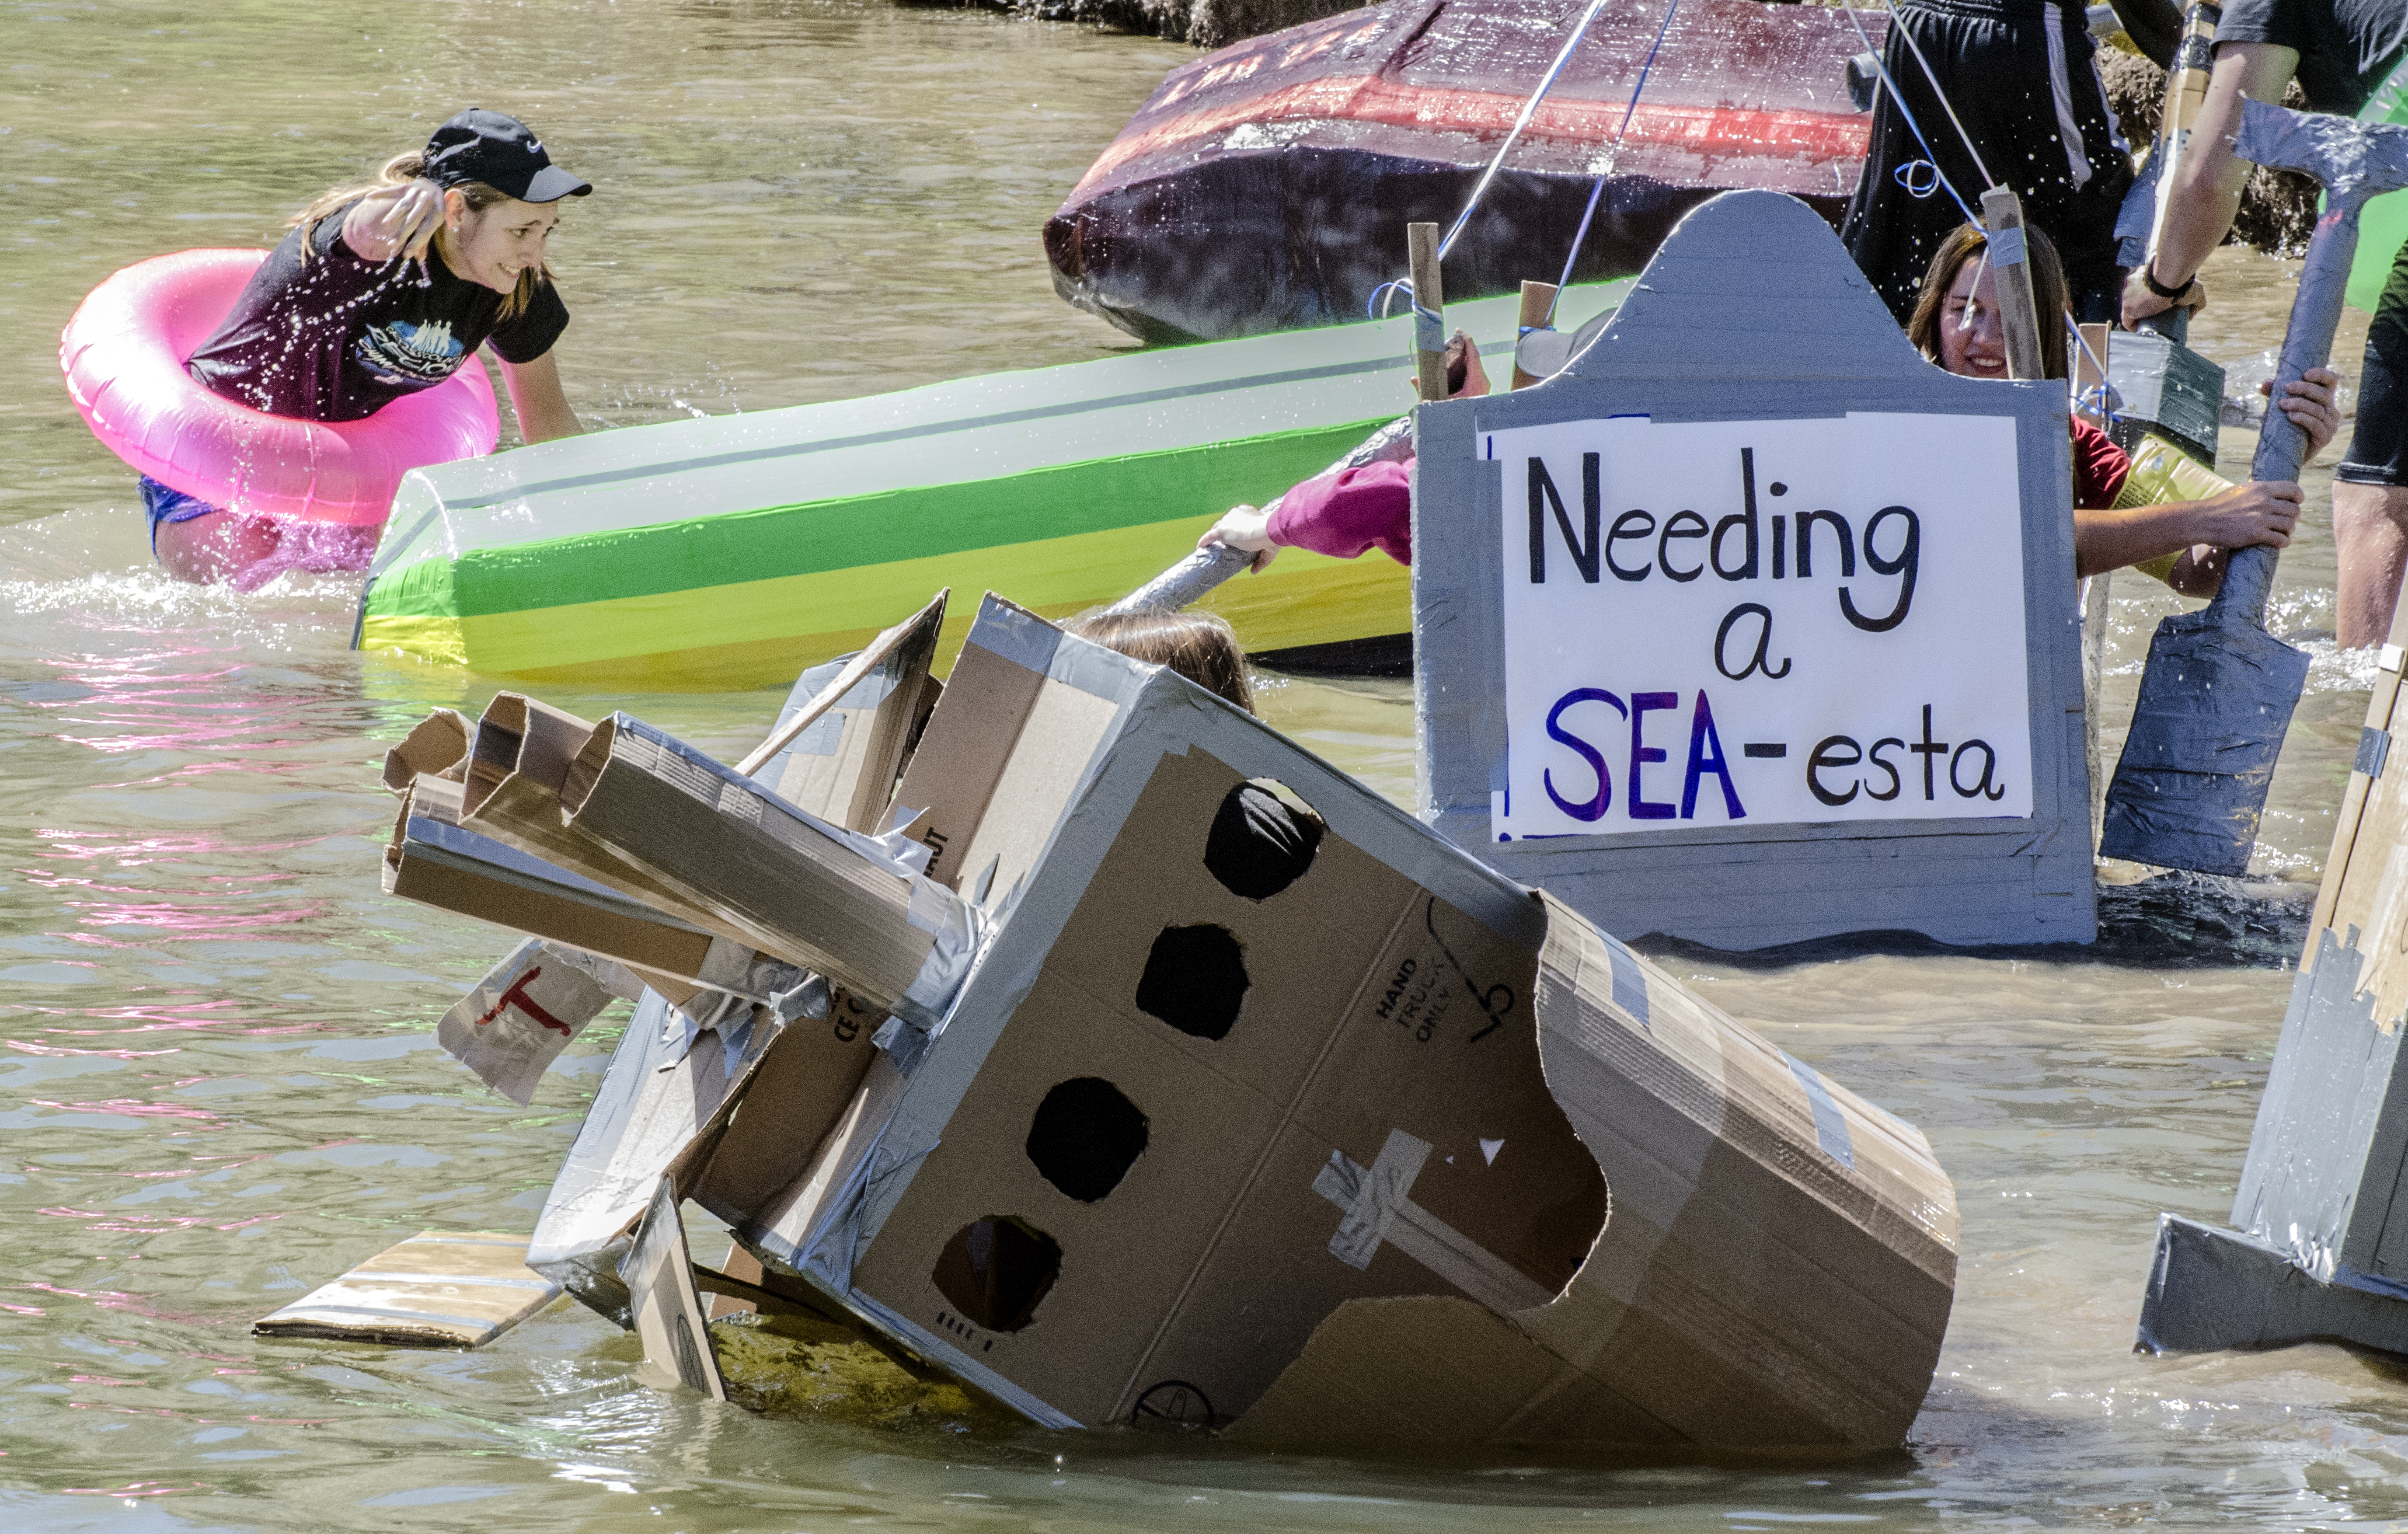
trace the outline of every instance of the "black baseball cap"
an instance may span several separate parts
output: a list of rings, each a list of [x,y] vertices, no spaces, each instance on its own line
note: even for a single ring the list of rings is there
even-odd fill
[[[592,186],[552,163],[539,139],[527,126],[506,114],[474,108],[459,113],[441,125],[427,142],[423,175],[447,188],[473,181],[483,182],[518,200],[538,204],[553,202],[565,196],[588,194]]]

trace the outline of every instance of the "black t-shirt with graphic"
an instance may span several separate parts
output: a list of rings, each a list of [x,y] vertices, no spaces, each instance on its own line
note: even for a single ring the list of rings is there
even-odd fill
[[[214,394],[271,414],[323,422],[359,421],[398,398],[442,382],[488,338],[496,353],[512,364],[532,363],[549,351],[568,323],[568,311],[549,281],[538,285],[532,304],[507,321],[497,319],[505,295],[454,275],[430,247],[425,265],[400,258],[380,265],[361,259],[340,237],[347,208],[322,218],[312,230],[294,229],[251,277],[227,317],[188,362],[188,372]],[[313,255],[302,259],[305,237]]]
[[[2296,77],[2311,110],[2349,115],[2358,111],[2408,49],[2408,4],[2401,0],[2227,0],[2215,35],[2216,43],[2258,42],[2287,47],[2301,54]]]

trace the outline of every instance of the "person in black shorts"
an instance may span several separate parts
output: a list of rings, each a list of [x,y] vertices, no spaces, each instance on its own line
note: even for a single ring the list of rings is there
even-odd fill
[[[2169,189],[2163,230],[2155,262],[2132,273],[2121,308],[2126,325],[2179,305],[2200,307],[2206,294],[2195,273],[2230,228],[2251,166],[2229,151],[2243,97],[2276,103],[2295,77],[2312,110],[2355,115],[2408,50],[2408,8],[2398,0],[2227,0],[2215,36],[2213,68],[2203,108]],[[2408,556],[2408,251],[2401,251],[2382,293],[2364,354],[2356,432],[2333,486],[2333,523],[2338,554],[2337,639],[2346,649],[2381,643],[2387,633]]]
[[[360,421],[399,398],[439,384],[490,343],[528,443],[574,434],[580,430],[564,394],[552,348],[569,322],[543,259],[562,198],[590,193],[589,184],[554,165],[531,129],[503,113],[471,108],[443,123],[425,147],[388,161],[375,182],[331,191],[316,198],[250,280],[226,318],[188,360],[187,371],[211,393],[273,415],[322,422]],[[378,530],[319,526],[221,509],[145,477],[140,482],[155,555],[171,575],[197,582],[230,579],[246,589],[285,568],[365,568]]]
[[[1924,139],[1920,143],[1888,88],[1879,94],[1868,156],[1841,232],[1852,256],[1903,326],[1913,313],[1928,270],[1942,241],[1967,221],[1947,186],[1973,206],[1988,185],[1907,42],[1911,36],[1948,97],[1988,173],[2018,194],[2027,223],[2042,228],[2061,254],[2078,319],[2109,322],[2123,280],[2114,225],[2132,176],[2129,156],[2107,105],[2082,3],[2068,0],[1898,0],[1883,64]]]

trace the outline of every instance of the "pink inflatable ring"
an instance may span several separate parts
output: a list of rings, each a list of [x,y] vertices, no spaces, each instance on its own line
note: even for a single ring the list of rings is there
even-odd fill
[[[96,437],[138,472],[223,509],[341,524],[375,527],[385,520],[401,478],[413,468],[492,452],[499,434],[494,397],[481,364],[470,359],[445,381],[396,401],[363,420],[330,424],[271,415],[213,394],[186,374],[184,363],[229,312],[248,280],[269,252],[255,250],[193,250],[157,257],[119,270],[89,294],[61,335],[61,361],[71,398]]]

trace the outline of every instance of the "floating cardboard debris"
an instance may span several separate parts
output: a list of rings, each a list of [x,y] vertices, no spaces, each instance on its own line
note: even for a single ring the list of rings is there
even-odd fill
[[[622,965],[532,937],[511,952],[437,1022],[437,1041],[497,1091],[523,1106],[531,1102],[536,1084],[563,1049],[614,999],[637,1000],[646,986]]]
[[[922,825],[933,882],[981,906],[976,965],[944,1003],[888,1018],[836,987],[810,1018],[761,1010],[679,1039],[657,996],[640,1008],[548,1206],[530,1259],[624,1321],[634,1299],[616,1276],[648,1207],[691,1196],[729,1222],[769,1280],[801,1281],[896,1344],[1037,1421],[1066,1426],[1168,1414],[1268,1441],[1881,1446],[1899,1442],[1928,1384],[1954,1289],[1954,1194],[1920,1134],[1759,1040],[1562,906],[1512,883],[1252,719],[1169,673],[1088,644],[991,596],[903,774],[896,809]],[[596,766],[645,738],[642,791],[704,841],[758,822],[803,824],[756,786],[624,718],[595,728]],[[811,932],[829,964],[896,976],[885,849],[806,824],[808,874],[855,920]],[[790,865],[708,866],[627,818],[612,835],[648,838],[689,893],[801,950],[802,933],[769,932],[756,879]]]
[[[254,1335],[363,1341],[404,1346],[472,1348],[485,1343],[559,1297],[562,1286],[525,1267],[526,1240],[501,1233],[428,1231],[396,1243],[328,1284],[253,1323]]]

